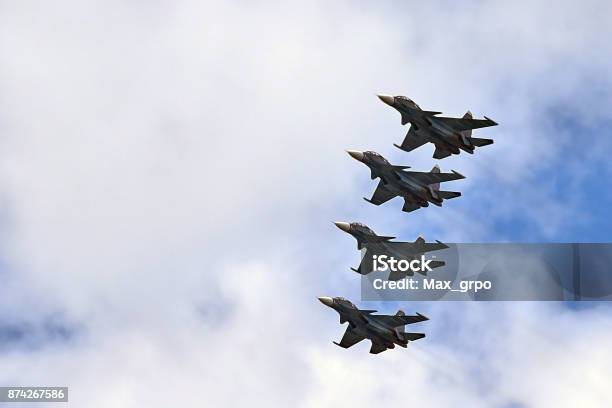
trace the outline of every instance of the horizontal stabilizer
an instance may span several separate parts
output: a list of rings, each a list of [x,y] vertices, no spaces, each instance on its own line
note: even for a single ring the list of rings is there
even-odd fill
[[[458,172],[454,170],[451,170],[452,174],[453,173],[461,179],[464,179],[465,177],[465,176]]]
[[[429,264],[432,269],[440,267],[445,265],[445,263],[444,261],[440,261],[432,260]]]
[[[497,125],[499,124],[486,116],[484,116],[485,119],[493,123],[493,125]]]
[[[461,179],[466,177],[457,172],[451,169],[451,173],[441,173],[434,167],[431,172],[420,172],[408,171],[404,173],[404,174],[420,184],[425,185],[434,185],[439,183]]]
[[[495,142],[491,139],[477,138],[471,138],[470,140],[473,145],[477,147],[479,147],[489,145],[494,143]]]
[[[445,191],[438,191],[437,193],[440,198],[443,199],[450,199],[455,198],[461,196],[461,193],[459,192]]]
[[[413,341],[426,337],[424,333],[403,333],[403,336],[406,340]]]

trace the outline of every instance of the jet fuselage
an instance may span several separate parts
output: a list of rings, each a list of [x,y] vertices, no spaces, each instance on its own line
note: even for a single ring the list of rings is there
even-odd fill
[[[345,299],[337,298],[333,298],[333,304],[327,305],[339,313],[341,323],[348,322],[353,331],[363,337],[370,340],[375,343],[382,344],[391,349],[395,347],[395,343],[405,348],[409,341],[403,337],[401,332],[397,329],[383,324],[374,317],[357,309],[351,302]]]
[[[401,113],[403,118],[409,122],[418,135],[430,139],[435,145],[442,145],[445,149],[457,154],[459,153],[459,148],[469,153],[473,153],[475,147],[469,142],[469,138],[465,137],[460,133],[443,123],[436,120],[436,117],[423,111],[419,107],[415,108],[411,108],[404,105],[403,101],[394,103],[393,107]]]
[[[429,201],[439,206],[442,204],[442,200],[435,196],[431,188],[418,182],[402,171],[395,168],[389,163],[383,163],[379,161],[370,159],[369,160],[367,155],[364,162],[371,170],[372,174],[372,178],[379,177],[383,182],[386,188],[393,193],[399,196],[418,203],[423,207],[427,207]]]

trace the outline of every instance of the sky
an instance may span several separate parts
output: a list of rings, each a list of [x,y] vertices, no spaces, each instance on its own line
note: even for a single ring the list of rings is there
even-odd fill
[[[388,303],[374,305],[383,313],[422,312],[431,319],[419,326],[428,336],[404,349],[370,356],[366,342],[344,351],[331,343],[344,333],[335,313],[315,300],[322,295],[347,297],[366,309],[373,305],[359,301],[359,278],[348,269],[359,260],[353,239],[337,230],[332,221],[361,221],[382,234],[410,240],[419,235],[448,242],[609,242],[611,193],[606,183],[611,178],[612,68],[612,5],[605,1],[451,2],[135,1],[0,2],[0,358],[0,385],[64,385],[70,388],[70,407],[301,406],[305,407],[393,405],[496,407],[609,407],[612,401],[608,388],[612,374],[612,318],[605,303],[581,307],[560,303]],[[406,135],[398,114],[375,98],[377,93],[407,95],[424,108],[459,117],[467,110],[493,118],[500,126],[474,132],[496,141],[472,156],[460,155],[438,162],[443,171],[455,169],[467,177],[451,184],[463,197],[407,215],[398,199],[377,208],[361,200],[375,188],[366,168],[346,155],[345,149],[377,150],[392,162],[425,171],[435,165],[430,145],[407,154],[392,146]]]

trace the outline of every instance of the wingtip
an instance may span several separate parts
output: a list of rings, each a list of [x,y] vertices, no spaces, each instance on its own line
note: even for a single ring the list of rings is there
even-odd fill
[[[423,321],[429,320],[430,319],[426,316],[418,312],[416,312],[417,315],[423,319]]]
[[[444,246],[445,248],[449,248],[449,246],[443,242],[438,240],[436,240],[437,243]]]
[[[460,176],[461,179],[465,179],[466,177],[460,173],[454,170],[451,170],[453,173],[459,176]]]
[[[484,118],[491,122],[492,122],[492,126],[497,126],[498,124],[497,122],[493,120],[486,116],[484,116]]]

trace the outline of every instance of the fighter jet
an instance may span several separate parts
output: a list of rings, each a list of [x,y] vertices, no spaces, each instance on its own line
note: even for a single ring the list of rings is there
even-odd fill
[[[347,150],[350,156],[366,165],[371,169],[371,179],[380,178],[380,181],[371,199],[363,198],[374,205],[380,205],[397,196],[404,197],[404,205],[401,211],[410,212],[428,206],[430,202],[438,206],[442,206],[443,200],[461,196],[461,192],[441,191],[439,183],[466,178],[452,169],[452,173],[441,173],[439,166],[435,165],[430,172],[422,172],[406,171],[410,166],[398,166],[390,164],[386,159],[376,152],[370,151],[360,152],[362,151]]]
[[[474,119],[469,111],[461,118],[455,118],[436,116],[442,112],[426,111],[422,110],[415,102],[404,96],[377,95],[382,101],[400,112],[402,126],[410,122],[411,125],[402,145],[393,144],[402,150],[409,152],[428,142],[432,143],[436,146],[433,157],[440,160],[453,154],[460,154],[460,149],[472,155],[476,147],[492,144],[494,140],[471,137],[472,129],[494,126],[498,124],[485,116],[485,119]]]
[[[357,247],[360,251],[365,248],[365,253],[358,268],[349,268],[353,271],[363,275],[367,275],[373,271],[373,267],[372,263],[373,255],[379,256],[383,254],[396,259],[402,259],[410,262],[411,261],[419,258],[426,253],[448,248],[448,246],[438,240],[436,243],[427,243],[421,235],[413,242],[396,242],[392,241],[395,237],[377,235],[374,231],[364,224],[355,222],[351,223],[343,222],[335,222],[334,224],[343,231],[353,236],[357,241]],[[412,270],[403,271],[399,270],[391,270],[387,279],[391,281],[396,281],[415,274]],[[445,261],[431,260],[429,264],[430,269],[437,268],[445,265]],[[419,270],[418,273],[426,276],[427,272]]]
[[[430,320],[426,317],[418,313],[414,316],[407,316],[401,309],[394,315],[373,315],[376,310],[360,310],[352,302],[340,297],[319,297],[318,299],[325,305],[339,312],[341,324],[348,322],[349,324],[341,341],[333,343],[344,348],[348,348],[365,339],[369,339],[372,343],[370,353],[377,354],[386,350],[395,348],[396,344],[405,349],[409,341],[414,341],[426,336],[422,333],[405,333],[405,325]]]

